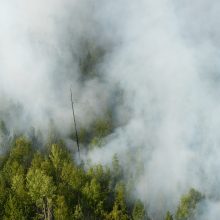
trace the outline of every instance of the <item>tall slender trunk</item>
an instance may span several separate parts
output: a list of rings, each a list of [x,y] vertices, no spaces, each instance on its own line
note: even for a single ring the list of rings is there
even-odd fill
[[[47,220],[52,220],[53,219],[52,210],[52,205],[50,203],[49,199],[47,199]]]
[[[47,220],[46,205],[45,201],[44,200],[43,203],[43,210],[44,220]]]

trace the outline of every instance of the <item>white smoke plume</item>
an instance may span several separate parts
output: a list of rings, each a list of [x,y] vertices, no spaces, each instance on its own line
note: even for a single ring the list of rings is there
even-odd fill
[[[220,108],[219,95],[219,40],[218,19],[220,7],[218,2],[200,1],[151,1],[122,1],[105,3],[101,11],[116,34],[116,42],[119,41],[113,53],[106,60],[103,67],[111,78],[119,83],[125,92],[125,107],[130,106],[131,118],[125,126],[120,128],[109,138],[108,142],[102,151],[96,150],[92,153],[91,157],[103,162],[108,162],[109,156],[117,152],[124,165],[126,172],[135,176],[136,182],[136,192],[148,205],[150,213],[158,219],[162,217],[158,213],[168,210],[174,211],[182,194],[188,191],[190,187],[194,187],[209,197],[219,201],[219,187],[220,179],[217,174],[220,167],[219,158],[220,154],[219,147],[220,142],[219,135],[220,122],[219,117]],[[220,212],[213,203],[207,206],[207,211],[205,219],[216,219],[212,213]],[[143,173],[137,179],[135,175],[137,171],[135,166],[138,161],[143,164]],[[129,155],[133,153],[138,157],[131,161]],[[124,107],[120,112],[126,111]]]
[[[88,124],[102,112],[108,97],[107,87],[102,83],[96,79],[92,79],[80,84],[79,63],[80,58],[85,55],[81,47],[83,42],[89,39],[93,41],[97,34],[96,26],[93,20],[93,4],[86,1],[52,0],[40,1],[14,0],[10,1],[2,0],[0,12],[0,44],[1,48],[0,55],[0,93],[1,97],[0,101],[2,114],[8,111],[7,123],[18,130],[25,130],[32,126],[45,130],[48,126],[49,121],[53,120],[56,125],[60,127],[64,134],[70,129],[71,122],[70,85],[73,91],[74,101],[78,102],[76,106],[77,115],[82,123]],[[18,110],[10,110],[17,106]],[[20,110],[20,114],[15,113]],[[84,104],[88,110],[85,110]]]
[[[64,133],[70,129],[71,111],[69,100],[69,88],[71,84],[76,98],[82,102],[90,101],[86,106],[78,110],[77,115],[82,123],[89,124],[95,115],[100,115],[110,99],[110,93],[115,84],[119,85],[123,93],[123,104],[116,106],[118,121],[123,122],[113,134],[106,138],[106,145],[91,152],[90,156],[94,162],[108,163],[116,152],[125,168],[127,175],[134,176],[136,183],[135,196],[140,198],[146,203],[151,215],[160,218],[157,214],[169,210],[174,211],[181,195],[193,186],[213,201],[207,201],[206,214],[199,219],[217,219],[220,195],[218,188],[220,180],[217,174],[220,168],[219,131],[220,126],[219,77],[219,18],[220,6],[218,2],[205,0],[200,1],[146,0],[132,1],[118,0],[107,1],[65,0],[39,0],[34,2],[26,0],[1,0],[0,15],[0,110],[12,126],[25,131],[30,125],[44,129],[52,118]],[[82,84],[79,75],[80,42],[87,37],[97,43],[108,51],[98,67],[106,80],[101,81],[94,79]],[[9,111],[12,106],[21,110],[22,115]],[[141,171],[137,170],[136,164],[141,164]]]

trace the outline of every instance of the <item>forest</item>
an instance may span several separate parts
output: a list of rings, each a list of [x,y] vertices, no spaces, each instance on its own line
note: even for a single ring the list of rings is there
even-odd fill
[[[210,4],[207,0],[191,2],[192,1],[152,0],[130,1],[123,0],[111,1],[85,0],[41,0],[35,1],[21,0],[3,1],[0,11],[0,178],[0,220],[208,220],[219,220],[220,206],[220,179],[218,174],[220,166],[219,135],[220,122],[219,115],[220,110],[219,97],[220,91],[219,40],[217,3]],[[211,20],[209,25],[207,17]]]
[[[105,145],[106,137],[112,134],[119,125],[116,118],[114,116],[115,104],[123,102],[123,92],[119,87],[115,85],[113,95],[118,94],[113,103],[105,107],[106,111],[96,118],[89,127],[79,126],[76,136],[73,119],[73,129],[68,133],[68,138],[73,141],[71,146],[67,146],[65,140],[67,137],[63,137],[60,133],[60,128],[55,125],[53,118],[49,123],[45,137],[40,130],[36,131],[33,127],[23,133],[19,130],[12,132],[7,126],[7,122],[1,119],[0,128],[0,142],[1,146],[0,167],[0,219],[7,220],[31,220],[29,219],[41,220],[154,220],[155,218],[149,214],[148,209],[150,202],[146,203],[138,198],[136,198],[133,192],[136,188],[134,178],[126,175],[126,169],[121,164],[120,159],[116,153],[112,158],[112,163],[108,165],[96,164],[92,164],[80,157],[77,147],[77,141],[81,151],[87,154],[96,148],[101,148]],[[103,77],[97,66],[103,58],[105,53],[104,49],[99,47],[94,43],[88,41],[83,43],[81,49],[83,52],[78,62],[80,74],[80,81],[82,84],[94,79],[103,80]],[[176,211],[167,210],[163,217],[164,220],[188,220],[195,219],[198,211],[197,206],[205,198],[203,194],[193,188],[183,195],[176,207]],[[128,159],[135,163],[136,172],[141,174],[143,167],[136,159],[136,153],[127,151]],[[9,110],[15,112],[19,115],[22,111],[22,107],[12,105]],[[157,215],[161,216],[161,212]]]
[[[9,133],[3,121],[2,120],[0,130],[1,138],[4,138],[4,153],[1,154],[0,163],[0,219],[7,220],[26,220],[24,219],[55,220],[96,220],[100,219],[113,220],[154,220],[148,214],[147,206],[140,200],[132,197],[132,188],[136,187],[131,185],[123,177],[123,169],[120,164],[120,159],[116,154],[112,159],[112,163],[110,167],[99,164],[89,166],[81,162],[77,162],[74,156],[78,152],[67,148],[62,140],[57,137],[55,133],[51,133],[44,147],[40,148],[40,141],[34,134],[30,137],[20,136],[9,137]],[[164,220],[184,220],[193,219],[195,216],[197,204],[205,198],[201,193],[194,189],[190,189],[188,193],[182,196],[175,213],[168,211],[164,217]],[[99,125],[95,132],[95,140],[102,138],[107,131],[106,122],[101,122],[106,126],[101,126],[99,121]]]
[[[0,128],[1,151],[0,162],[0,219],[7,220],[27,220],[31,219],[46,220],[138,220],[151,220],[155,219],[148,213],[148,204],[135,197],[133,191],[135,187],[134,177],[129,178],[125,173],[126,171],[121,164],[120,159],[116,153],[112,158],[112,162],[110,165],[92,164],[79,158],[79,154],[76,143],[78,139],[81,150],[87,153],[95,148],[99,148],[103,147],[106,137],[115,131],[118,125],[114,115],[114,105],[109,105],[101,116],[96,118],[89,127],[80,127],[76,136],[74,129],[69,133],[69,138],[73,140],[73,147],[66,146],[65,139],[59,133],[60,128],[57,128],[54,124],[52,119],[49,125],[46,140],[42,136],[41,131],[36,132],[33,128],[23,134],[19,131],[13,133],[7,128],[7,124],[1,119]],[[92,79],[97,79],[102,80],[102,75],[97,69],[97,65],[103,57],[105,53],[103,49],[90,42],[86,42],[81,49],[84,51],[83,56],[79,59],[80,75],[80,80],[82,84]],[[192,188],[188,193],[182,196],[175,212],[167,211],[162,219],[167,220],[188,220],[193,219],[197,213],[197,204],[203,200],[204,196],[198,191]],[[120,88],[116,87],[117,99],[122,100],[123,93],[121,92]],[[141,173],[141,164],[137,163],[136,168]],[[128,156],[135,163],[133,152]],[[13,106],[14,110],[19,112],[19,106]]]

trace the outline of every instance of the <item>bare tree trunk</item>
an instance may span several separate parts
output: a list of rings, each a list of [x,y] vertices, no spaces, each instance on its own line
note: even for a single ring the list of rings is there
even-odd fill
[[[51,205],[49,199],[47,199],[47,220],[52,220],[52,210]]]
[[[72,108],[73,118],[75,130],[76,139],[78,151],[79,160],[80,162],[80,154],[79,139],[77,130],[76,121],[74,109],[74,104],[73,99],[72,90],[70,87],[71,99]]]

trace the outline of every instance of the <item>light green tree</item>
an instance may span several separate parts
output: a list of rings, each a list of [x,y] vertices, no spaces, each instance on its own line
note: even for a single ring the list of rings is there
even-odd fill
[[[71,162],[64,162],[62,167],[61,176],[61,180],[67,184],[71,187],[76,191],[80,191],[82,187],[85,183],[87,178],[83,170],[79,167],[74,166]]]
[[[11,187],[14,192],[15,192],[18,197],[23,198],[27,196],[26,190],[25,187],[25,182],[24,175],[20,174],[17,174],[13,176],[12,179],[12,185]]]
[[[60,144],[52,144],[51,146],[50,155],[49,153],[49,158],[53,167],[51,167],[54,172],[54,176],[57,183],[60,181],[60,177],[62,169],[63,163],[66,162],[70,161],[70,158],[68,153],[66,149]]]
[[[15,143],[10,152],[10,158],[11,160],[15,160],[17,161],[24,166],[28,166],[30,164],[33,154],[33,149],[30,142],[24,137],[18,137],[15,141]]]
[[[103,206],[103,196],[104,194],[102,192],[100,183],[94,178],[90,180],[92,181],[86,183],[82,190],[87,206],[85,209],[89,210],[91,214],[93,214],[96,216],[102,217],[105,214]]]
[[[194,216],[197,205],[204,197],[200,192],[194,189],[190,189],[189,193],[187,194],[182,197],[176,213],[176,220],[187,220],[194,217],[192,216]]]
[[[35,203],[37,207],[39,207],[42,211],[43,216],[45,220],[47,219],[48,220],[52,218],[52,207],[54,196],[56,189],[56,187],[53,182],[52,177],[49,176],[45,174],[43,170],[37,169],[33,169],[33,168],[28,171],[27,176],[27,184],[28,192],[32,199]]]
[[[7,184],[11,185],[12,184],[12,180],[15,175],[24,175],[24,168],[18,161],[14,160],[12,160],[9,158],[5,164],[2,171],[2,175],[4,176],[4,180]]]

